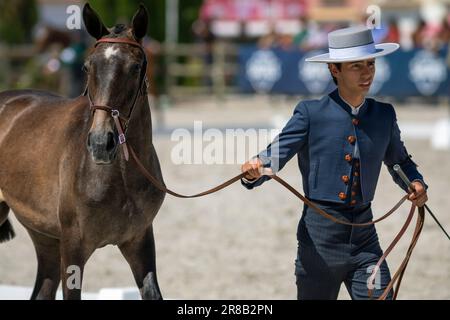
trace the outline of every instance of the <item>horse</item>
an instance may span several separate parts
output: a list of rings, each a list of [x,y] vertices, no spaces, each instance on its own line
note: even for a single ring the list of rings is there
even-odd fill
[[[117,245],[130,267],[143,299],[163,299],[157,280],[153,221],[165,198],[165,193],[148,182],[128,160],[124,145],[124,139],[134,147],[143,164],[160,183],[164,185],[159,160],[152,142],[151,115],[146,90],[146,58],[141,46],[148,27],[149,17],[147,10],[142,4],[134,15],[130,26],[118,25],[110,29],[106,28],[98,14],[87,3],[83,9],[83,20],[89,34],[98,41],[84,63],[88,76],[86,94],[71,100],[46,91],[30,90],[13,90],[0,93],[0,242],[9,240],[15,236],[8,215],[10,209],[29,234],[35,247],[38,265],[35,283],[31,299],[55,299],[57,288],[62,280],[63,299],[81,299],[82,283],[84,266],[94,251],[107,245]]]
[[[36,52],[40,54],[47,50],[52,46],[57,46],[60,48],[65,48],[69,46],[73,40],[71,34],[71,32],[59,30],[59,29],[49,26],[43,26],[39,28],[37,33],[34,39],[34,44]]]

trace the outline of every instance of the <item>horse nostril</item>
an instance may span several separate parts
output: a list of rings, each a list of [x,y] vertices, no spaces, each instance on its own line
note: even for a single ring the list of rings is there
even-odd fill
[[[114,139],[114,134],[111,132],[109,132],[107,136],[107,143],[106,148],[108,152],[112,151],[115,148],[116,144],[116,143]]]

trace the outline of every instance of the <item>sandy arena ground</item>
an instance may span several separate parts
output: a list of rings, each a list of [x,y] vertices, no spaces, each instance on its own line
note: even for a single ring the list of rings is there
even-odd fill
[[[154,223],[156,242],[159,283],[164,297],[174,299],[296,299],[294,264],[296,249],[296,230],[301,211],[301,204],[289,193],[275,182],[269,182],[250,192],[238,183],[219,193],[195,200],[181,200],[168,195]],[[261,97],[235,97],[221,102],[185,101],[166,111],[164,117],[168,128],[182,127],[191,128],[194,120],[202,120],[205,127],[270,126],[272,119],[284,119],[291,114],[296,101]],[[404,277],[399,299],[450,299],[450,243],[428,215],[424,229]],[[166,185],[178,192],[192,194],[213,186],[239,173],[239,165],[174,165],[171,160],[171,148],[177,143],[170,140],[170,135],[162,134],[154,136],[154,143],[160,158]],[[450,230],[449,196],[450,166],[450,151],[433,151],[428,139],[406,139],[405,143],[429,185],[429,205],[446,228]],[[23,227],[13,218],[17,238],[0,246],[0,284],[33,286],[36,264],[33,246]],[[83,290],[95,292],[104,287],[134,287],[134,281],[130,270],[117,248],[109,246],[96,252],[86,266]],[[412,105],[396,107],[400,123],[432,124],[449,114],[445,107]],[[373,207],[377,217],[391,208],[403,195],[403,191],[394,184],[387,170],[383,166]],[[388,245],[400,228],[408,212],[408,205],[403,205],[395,215],[377,226],[383,249]],[[300,176],[295,159],[292,159],[279,175],[295,186],[301,188]],[[395,270],[405,253],[410,239],[411,231],[388,258],[391,271]],[[349,299],[344,285],[338,298]],[[163,119],[154,115],[154,123]]]

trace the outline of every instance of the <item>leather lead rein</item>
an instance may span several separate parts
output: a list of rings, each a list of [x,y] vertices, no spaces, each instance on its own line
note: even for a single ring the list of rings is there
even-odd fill
[[[90,103],[92,113],[96,110],[102,110],[110,113],[114,120],[115,125],[119,135],[119,142],[123,149],[126,161],[128,161],[130,154],[135,162],[139,170],[156,188],[175,197],[187,199],[205,196],[219,191],[229,186],[238,181],[245,176],[244,172],[211,189],[192,195],[183,195],[172,191],[151,175],[139,159],[134,150],[127,142],[126,137],[126,128],[124,131],[122,121],[127,125],[135,104],[145,82],[145,74],[146,70],[142,71],[139,88],[130,111],[129,117],[126,118],[120,115],[119,111],[108,106],[93,105],[89,95],[88,86],[85,91]],[[381,217],[375,220],[364,223],[351,223],[337,219],[320,208],[305,197],[283,179],[275,175],[269,176],[288,190],[307,205],[313,208],[317,213],[330,220],[336,223],[356,227],[363,227],[372,225],[385,219],[397,210],[407,199],[408,195],[403,196],[400,200],[394,207]],[[424,224],[424,208],[419,206],[416,227],[406,255],[401,264],[386,288],[378,299],[385,300],[395,284],[396,286],[392,298],[396,300],[400,284],[413,250],[418,240]],[[368,282],[368,295],[370,299],[372,298],[375,279],[380,266],[402,237],[406,231],[414,215],[416,207],[412,205],[406,221],[397,235],[377,263],[373,270]],[[100,43],[119,43],[128,44],[140,48],[145,53],[141,45],[137,42],[129,39],[113,38],[104,38],[97,41],[96,46]],[[146,58],[144,64],[144,68],[146,69]]]
[[[408,199],[408,195],[403,196],[394,207],[381,217],[375,220],[364,223],[351,223],[336,218],[321,209],[305,197],[283,179],[275,175],[269,176],[276,181],[292,193],[299,199],[312,208],[319,214],[328,219],[336,223],[356,227],[365,227],[379,222],[387,218],[393,213]],[[192,195],[184,195],[174,192],[163,185],[147,171],[137,156],[133,148],[129,146],[130,153],[140,172],[157,188],[161,191],[176,197],[185,199],[190,198],[196,198],[208,195],[219,191],[238,181],[245,176],[245,172],[240,174],[211,189]],[[396,299],[402,278],[413,250],[417,242],[423,227],[424,221],[424,208],[419,206],[418,211],[419,213],[415,230],[406,255],[400,266],[383,292],[377,300],[385,300],[395,284],[397,285],[393,293],[393,299]],[[400,231],[379,260],[373,270],[368,282],[368,296],[372,300],[375,279],[380,266],[392,250],[405,233],[415,212],[416,207],[412,204],[407,220]]]

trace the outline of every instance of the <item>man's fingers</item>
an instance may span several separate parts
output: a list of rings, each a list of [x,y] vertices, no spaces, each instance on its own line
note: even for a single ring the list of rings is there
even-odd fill
[[[416,193],[411,193],[408,198],[409,200],[413,201],[417,200],[418,196]]]
[[[247,173],[246,177],[252,179],[258,178],[260,177],[259,170],[256,168],[252,166],[247,166],[249,167],[244,167],[243,166],[242,171]]]
[[[424,194],[424,195],[417,199],[418,206],[422,207],[428,200],[428,198],[426,194]]]
[[[414,194],[414,193],[409,196],[409,200],[416,206],[421,207],[428,201],[428,197],[426,193],[427,192],[422,192],[418,194]]]
[[[255,158],[252,159],[244,163],[241,167],[241,172],[246,173],[245,178],[250,179],[257,179],[261,177],[262,175],[261,168],[263,167],[262,163],[259,159]]]
[[[251,178],[247,170],[247,168],[246,164],[242,164],[244,165],[241,165],[241,172],[246,174],[245,175],[244,177],[247,179],[251,179]]]
[[[252,169],[252,167],[251,166],[247,166],[245,169],[245,171],[247,174],[248,175],[251,177],[253,176]]]
[[[424,189],[420,189],[422,190],[419,190],[410,194],[408,198],[411,200],[413,200],[423,196],[426,195],[426,191]]]
[[[252,178],[257,178],[258,177],[254,170],[255,169],[251,169],[250,171],[249,169],[249,173]]]
[[[250,171],[253,176],[257,177],[258,173],[258,168],[257,164],[253,164],[251,165],[251,169]]]

